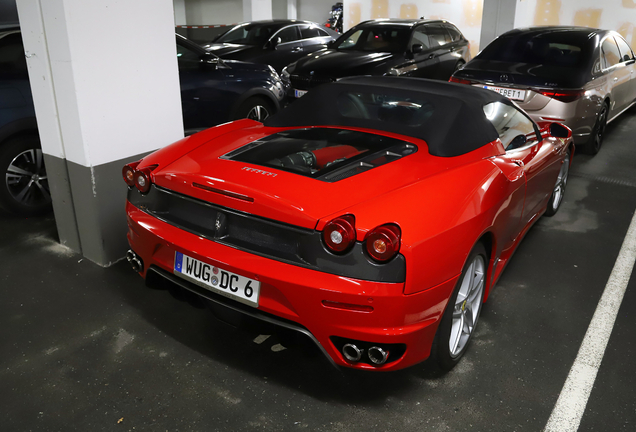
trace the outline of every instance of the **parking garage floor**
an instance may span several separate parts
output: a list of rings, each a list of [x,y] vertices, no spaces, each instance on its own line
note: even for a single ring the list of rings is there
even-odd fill
[[[215,319],[209,311],[175,299],[167,290],[149,290],[124,261],[104,269],[58,245],[53,217],[22,219],[0,212],[0,431],[95,431],[102,430],[203,431],[542,431],[556,403],[614,265],[636,207],[636,107],[609,126],[603,149],[595,158],[576,154],[563,206],[554,218],[542,218],[525,238],[485,306],[474,341],[458,367],[444,376],[425,363],[399,372],[382,374],[338,372],[322,357],[304,349],[283,346],[277,337],[239,331]],[[578,431],[636,431],[636,340],[636,277],[630,281]]]

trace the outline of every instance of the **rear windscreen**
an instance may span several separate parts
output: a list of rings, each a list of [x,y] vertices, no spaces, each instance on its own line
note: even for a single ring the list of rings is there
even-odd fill
[[[482,60],[490,60],[514,63],[520,63],[539,64],[547,66],[570,67],[579,67],[588,63],[590,58],[592,49],[589,39],[577,33],[558,32],[538,34],[534,33],[523,33],[497,38],[476,57]]]
[[[335,128],[309,128],[290,130],[271,135],[246,145],[221,157],[223,158],[283,170],[330,182],[337,181],[391,162],[417,151],[417,147],[411,143],[385,136],[362,132]]]

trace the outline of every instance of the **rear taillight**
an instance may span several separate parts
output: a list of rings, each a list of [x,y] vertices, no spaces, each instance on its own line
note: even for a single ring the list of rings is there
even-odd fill
[[[365,240],[366,244],[366,250],[370,257],[379,262],[386,262],[395,256],[399,251],[401,243],[401,233],[399,227],[393,224],[387,224],[377,227],[368,233]]]
[[[135,170],[139,162],[134,162],[124,166],[122,170],[122,174],[125,182],[131,187],[135,185],[135,177],[134,179]]]
[[[356,240],[355,223],[355,219],[353,215],[343,215],[329,222],[325,227],[322,234],[323,240],[326,246],[331,252],[338,253],[344,253],[352,247]]]
[[[585,91],[581,89],[575,90],[534,90],[543,95],[557,100],[565,103],[572,102],[582,97]]]
[[[159,166],[157,165],[150,165],[140,169],[137,168],[140,162],[134,162],[123,166],[122,173],[124,180],[128,186],[137,188],[142,193],[147,193],[150,189],[152,181],[150,175],[151,172]]]
[[[473,81],[464,79],[458,78],[454,76],[450,76],[452,77],[449,80],[449,82],[457,83],[462,84],[469,85],[473,84]]]
[[[134,183],[138,190],[143,194],[148,193],[150,189],[151,183],[150,175],[151,169],[147,167],[140,170],[135,171],[134,178]]]

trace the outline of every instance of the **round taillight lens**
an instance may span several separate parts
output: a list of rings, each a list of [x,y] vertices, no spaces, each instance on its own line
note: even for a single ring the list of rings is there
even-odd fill
[[[401,243],[401,235],[399,227],[393,224],[385,224],[374,229],[367,234],[366,239],[366,250],[370,257],[376,261],[381,262],[386,262],[395,256],[399,251]]]
[[[138,162],[134,162],[124,166],[122,170],[122,174],[125,182],[131,187],[135,185],[135,170],[138,164]]]
[[[150,170],[146,168],[134,172],[134,183],[138,190],[142,193],[147,193],[150,189],[151,184],[150,175]]]
[[[355,219],[353,215],[343,215],[329,222],[325,227],[322,234],[324,243],[331,252],[338,253],[342,253],[348,250],[352,247],[356,240],[355,223]]]

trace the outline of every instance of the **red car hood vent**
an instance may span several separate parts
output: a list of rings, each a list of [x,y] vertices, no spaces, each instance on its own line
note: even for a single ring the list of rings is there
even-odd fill
[[[287,130],[270,135],[232,138],[226,136],[208,142],[154,173],[154,181],[158,186],[215,204],[294,225],[313,229],[321,218],[414,181],[413,175],[405,175],[404,166],[397,161],[418,151],[415,144],[382,135],[334,128],[315,128]]]

